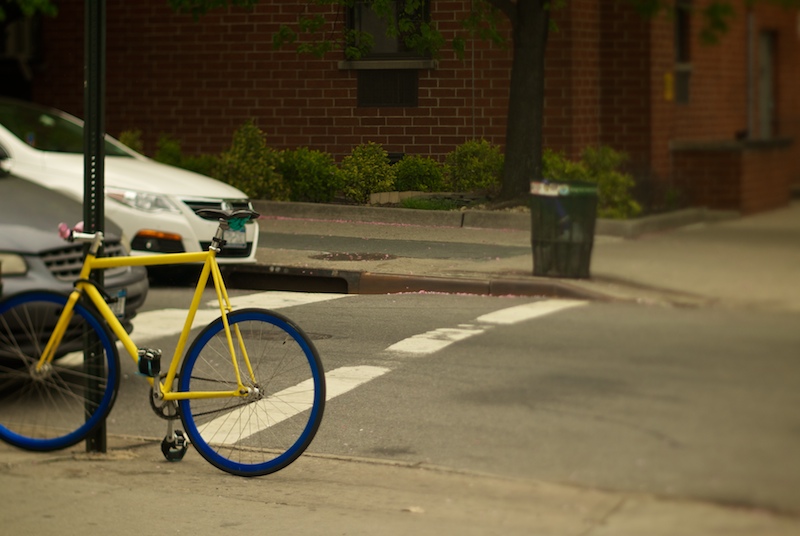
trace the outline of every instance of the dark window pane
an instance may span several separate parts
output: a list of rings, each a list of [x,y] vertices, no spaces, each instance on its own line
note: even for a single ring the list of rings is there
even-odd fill
[[[689,102],[690,94],[690,86],[691,72],[687,70],[679,70],[675,72],[675,102],[681,104],[686,104]]]
[[[687,63],[690,61],[691,19],[691,2],[688,0],[677,0],[675,10],[675,21],[674,25],[675,31],[675,61],[678,63]]]
[[[358,72],[358,107],[417,107],[418,71],[413,69],[408,70],[362,70]]]

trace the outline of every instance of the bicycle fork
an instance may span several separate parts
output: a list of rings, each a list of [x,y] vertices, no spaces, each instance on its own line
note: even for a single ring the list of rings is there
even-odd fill
[[[71,293],[67,302],[39,359],[31,372],[40,375],[45,374],[55,357],[56,352],[61,343],[71,321],[74,313],[74,308],[81,295],[79,291],[76,290]]]

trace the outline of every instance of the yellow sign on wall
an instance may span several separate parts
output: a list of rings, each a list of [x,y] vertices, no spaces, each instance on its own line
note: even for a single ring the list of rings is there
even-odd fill
[[[669,102],[674,101],[675,94],[674,93],[674,76],[671,71],[664,74],[664,99]]]

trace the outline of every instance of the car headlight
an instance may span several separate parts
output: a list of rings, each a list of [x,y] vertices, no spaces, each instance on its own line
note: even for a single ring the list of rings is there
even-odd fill
[[[106,189],[105,192],[107,197],[135,209],[147,212],[180,212],[166,196],[131,190],[126,190]]]
[[[28,269],[27,265],[23,257],[16,254],[4,253],[0,253],[0,276],[5,276],[24,275]]]

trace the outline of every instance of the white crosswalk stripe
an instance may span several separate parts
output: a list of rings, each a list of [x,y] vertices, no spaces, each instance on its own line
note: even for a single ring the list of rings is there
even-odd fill
[[[570,308],[586,305],[589,302],[578,300],[546,300],[544,301],[538,301],[504,309],[483,315],[477,318],[477,322],[491,324],[512,324],[528,320]]]
[[[307,293],[276,291],[264,292],[232,297],[231,301],[234,308],[255,307],[269,309],[281,309],[300,305],[304,305],[355,296],[354,294],[314,293]],[[213,301],[208,305],[215,307],[217,301]]]
[[[202,425],[201,431],[207,442],[219,444],[232,444],[245,439],[269,427],[280,423],[298,414],[312,409],[308,394],[312,387],[312,380],[310,379],[251,404],[242,406]],[[388,372],[389,368],[368,366],[359,366],[355,367],[341,367],[325,373],[326,400],[330,400]],[[247,415],[261,414],[261,418],[248,418]]]
[[[134,332],[133,339],[139,344],[160,338],[176,335],[181,332],[187,316],[187,309],[166,308],[157,310],[141,312],[133,319]],[[274,310],[343,298],[353,295],[326,293],[305,293],[274,291],[270,291],[231,297],[231,303],[235,310],[248,307],[256,307]],[[205,326],[220,316],[220,312],[216,300],[212,300],[205,303],[202,308],[197,311],[193,325],[194,328]]]
[[[503,325],[515,324],[584,305],[589,302],[577,300],[542,300],[503,309],[479,316],[473,322],[452,327],[443,327],[409,337],[388,346],[383,352],[420,357],[437,352],[456,342],[465,340]],[[296,394],[307,392],[310,386],[310,379],[258,402],[259,407],[267,417],[260,419],[252,419],[246,430],[238,429],[232,434],[231,423],[241,426],[238,413],[245,410],[238,409],[221,416],[204,425],[204,434],[211,442],[226,443],[229,437],[235,437],[237,441],[266,429],[311,408],[308,403],[298,403]],[[233,308],[256,307],[275,310],[284,308],[342,298],[351,295],[335,294],[279,292],[263,292],[232,297]],[[141,313],[134,319],[136,341],[178,335],[186,318],[186,310],[169,308]],[[391,371],[391,368],[371,366],[339,367],[326,373],[327,400],[331,400]],[[197,312],[194,327],[204,326],[219,316],[216,301],[204,303],[204,308]]]
[[[487,327],[472,326],[465,325],[457,328],[441,328],[407,338],[389,346],[386,350],[390,352],[402,352],[412,354],[429,354],[438,351],[455,342],[483,333]]]
[[[402,340],[389,346],[385,351],[421,356],[436,352],[454,343],[485,332],[497,325],[510,325],[575,307],[584,305],[589,302],[577,300],[543,300],[503,309],[480,316],[475,320],[476,324],[468,324],[462,325],[457,328],[440,328]]]
[[[137,315],[132,322],[134,326],[133,339],[139,346],[143,342],[176,335],[181,332],[187,316],[187,309],[176,309],[170,308],[143,312]],[[198,327],[206,325],[220,316],[219,310],[209,309],[203,309],[197,311],[192,327]]]

